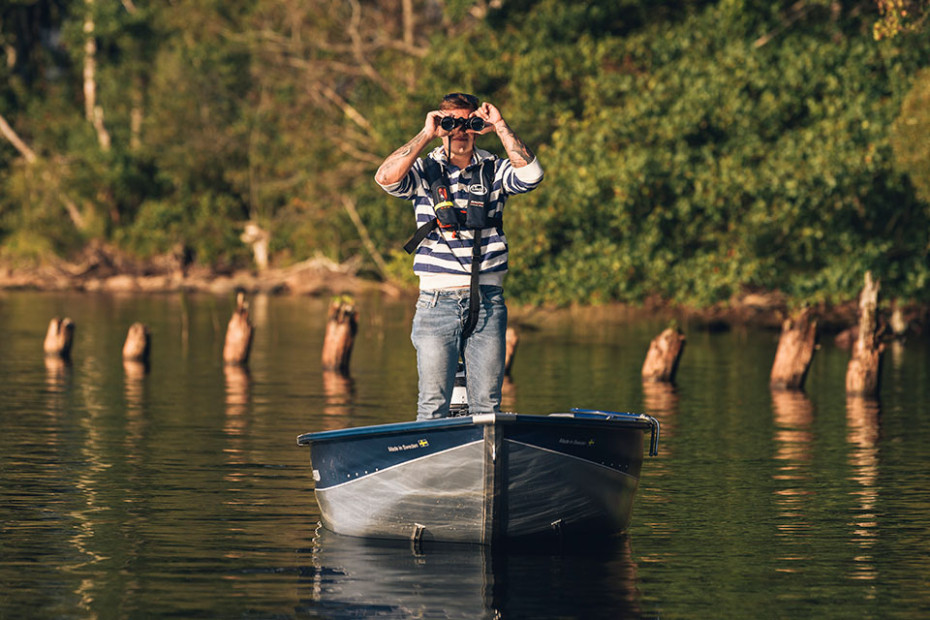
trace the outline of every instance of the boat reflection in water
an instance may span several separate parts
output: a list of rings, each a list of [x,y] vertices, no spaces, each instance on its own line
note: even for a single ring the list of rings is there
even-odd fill
[[[299,614],[332,618],[364,617],[441,618],[637,617],[641,615],[629,534],[585,546],[560,547],[551,545],[517,547],[509,546],[505,552],[488,546],[437,542],[416,545],[402,541],[365,539],[340,535],[319,527],[300,569]]]

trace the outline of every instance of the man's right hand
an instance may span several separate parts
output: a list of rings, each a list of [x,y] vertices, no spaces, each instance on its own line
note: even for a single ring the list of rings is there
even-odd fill
[[[447,137],[451,132],[442,129],[440,123],[442,118],[447,115],[437,109],[429,112],[426,117],[423,130],[428,139]]]

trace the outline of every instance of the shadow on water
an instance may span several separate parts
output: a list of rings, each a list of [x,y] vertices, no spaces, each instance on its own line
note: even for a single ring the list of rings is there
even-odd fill
[[[341,536],[319,527],[310,548],[301,553],[300,584],[298,614],[334,618],[376,617],[509,618],[576,618],[581,617],[642,618],[636,582],[638,569],[632,557],[630,536],[619,536],[609,541],[568,548],[519,546],[500,551],[477,545],[433,543],[418,548],[402,541],[370,540]]]

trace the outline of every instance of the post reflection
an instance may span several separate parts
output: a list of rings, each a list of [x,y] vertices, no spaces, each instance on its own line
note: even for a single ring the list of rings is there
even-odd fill
[[[251,401],[251,376],[247,367],[239,365],[224,365],[225,389],[225,414],[223,428],[226,444],[223,451],[226,463],[234,466],[247,464],[249,460],[246,454],[249,414],[249,409]],[[229,467],[223,477],[228,483],[238,484],[244,481],[247,477],[246,473],[239,467]],[[235,503],[231,500],[226,503]]]
[[[852,472],[850,479],[858,484],[858,489],[854,491],[858,504],[852,525],[852,536],[851,541],[858,549],[858,553],[854,558],[853,571],[850,578],[861,580],[876,580],[877,572],[874,564],[873,549],[877,541],[879,523],[876,512],[876,504],[878,497],[877,481],[879,464],[878,443],[880,436],[881,409],[878,400],[859,397],[849,397],[846,402],[847,424],[847,442],[850,446],[849,461]]]
[[[127,460],[133,462],[139,462],[141,450],[138,448],[142,445],[145,422],[146,390],[146,380],[149,370],[149,364],[145,362],[123,359],[124,375],[124,391],[126,402],[126,435],[124,443],[127,449]]]
[[[130,413],[137,413],[141,410],[144,399],[144,380],[149,370],[148,365],[144,362],[129,360],[123,360],[124,376],[124,391],[128,409]]]
[[[516,410],[517,389],[516,384],[511,377],[505,375],[502,386],[501,411],[508,412],[512,412]]]
[[[663,439],[668,439],[674,437],[676,433],[680,397],[674,384],[665,382],[642,381],[643,393],[643,403],[645,412],[659,420]],[[670,443],[663,442],[662,450],[666,454],[670,454]]]
[[[772,390],[774,425],[774,457],[777,464],[773,479],[778,481],[775,491],[776,519],[777,536],[784,540],[787,550],[776,558],[778,572],[794,572],[802,570],[811,557],[806,540],[812,526],[807,501],[812,492],[808,485],[812,478],[810,471],[812,457],[811,450],[812,439],[813,405],[803,392],[792,390]]]
[[[323,409],[324,418],[322,430],[333,430],[349,426],[350,420],[354,410],[355,390],[354,380],[348,375],[335,371],[324,371],[322,377],[325,405]]]
[[[44,361],[46,372],[46,384],[50,391],[54,393],[59,393],[65,388],[69,380],[72,369],[72,364],[70,360],[57,356],[45,356]]]
[[[497,551],[485,546],[432,543],[416,549],[404,541],[377,541],[341,536],[319,528],[300,572],[299,591],[300,611],[311,616],[326,610],[337,610],[345,617],[385,616],[482,618],[585,617],[597,616],[609,609],[614,618],[641,616],[636,564],[632,558],[630,536],[624,536],[596,545],[556,549],[523,547]]]
[[[225,418],[224,431],[227,436],[237,436],[243,434],[246,427],[248,410],[251,399],[251,376],[247,367],[239,365],[224,365],[225,389]]]

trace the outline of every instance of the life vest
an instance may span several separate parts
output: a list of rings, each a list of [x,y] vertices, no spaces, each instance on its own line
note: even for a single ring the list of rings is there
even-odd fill
[[[436,217],[421,225],[404,246],[406,252],[411,255],[424,239],[436,228],[456,234],[461,229],[473,230],[473,247],[470,277],[470,289],[469,312],[462,331],[462,340],[466,339],[473,331],[477,323],[479,313],[480,293],[479,281],[481,257],[481,235],[483,229],[495,227],[502,232],[502,217],[490,217],[490,196],[493,188],[494,172],[494,158],[482,160],[477,178],[473,175],[469,190],[468,206],[463,210],[455,205],[445,168],[429,156],[423,159],[424,175],[429,187],[432,204]]]
[[[456,206],[453,198],[445,168],[431,157],[426,157],[423,161],[424,176],[428,185],[434,211],[436,217],[421,225],[403,247],[408,254],[412,254],[420,244],[436,227],[454,234],[463,229],[478,231],[487,228],[503,229],[502,217],[490,217],[490,196],[493,188],[494,170],[494,161],[492,157],[481,162],[476,184],[474,176],[469,187],[469,197],[467,207],[463,209]]]

